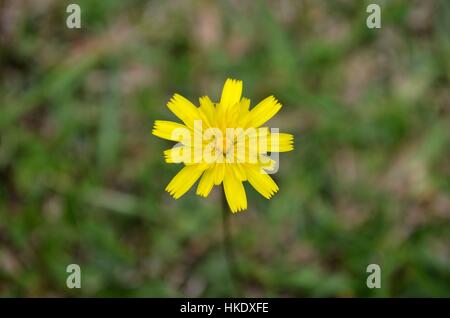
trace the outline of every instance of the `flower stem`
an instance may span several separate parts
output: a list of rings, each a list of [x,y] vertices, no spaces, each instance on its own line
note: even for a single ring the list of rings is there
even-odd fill
[[[237,269],[236,262],[236,258],[232,242],[231,227],[230,212],[226,198],[223,192],[222,197],[222,218],[223,238],[225,257],[230,276],[232,289],[237,293],[238,291],[238,279],[239,273]]]

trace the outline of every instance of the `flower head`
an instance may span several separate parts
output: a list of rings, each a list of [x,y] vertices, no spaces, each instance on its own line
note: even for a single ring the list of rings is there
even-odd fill
[[[199,108],[182,96],[175,94],[168,103],[168,108],[184,123],[156,120],[152,133],[161,138],[178,142],[174,147],[163,152],[167,163],[184,163],[183,167],[165,188],[176,200],[184,194],[200,179],[196,193],[207,198],[214,185],[219,185],[223,183],[224,192],[231,211],[236,212],[247,209],[247,200],[243,182],[247,181],[265,198],[270,199],[279,189],[277,185],[269,175],[277,169],[277,162],[274,158],[278,153],[293,150],[293,135],[289,134],[279,133],[277,129],[271,129],[261,126],[274,116],[281,108],[281,104],[272,96],[265,99],[250,110],[250,99],[242,97],[242,81],[227,79],[223,88],[221,98],[218,103],[214,103],[206,96],[199,98]]]

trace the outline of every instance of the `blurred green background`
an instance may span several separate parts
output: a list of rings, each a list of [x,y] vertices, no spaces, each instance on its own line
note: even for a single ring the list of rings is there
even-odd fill
[[[450,1],[205,1],[123,1],[119,0],[37,1],[2,0],[0,8],[0,296],[229,296],[332,297],[450,296],[450,25]],[[281,191],[269,202],[246,185],[249,211],[230,216],[238,276],[233,284],[224,255],[220,201],[222,189],[216,188],[207,200],[199,197],[192,191],[175,202],[163,189],[181,167],[164,163],[162,152],[173,144],[150,135],[154,119],[176,120],[164,105],[175,91],[196,102],[199,96],[208,95],[216,101],[227,76],[244,80],[244,95],[252,98],[252,104],[274,93],[284,106],[271,125],[296,136],[295,151],[282,154],[280,169],[275,177]],[[366,28],[366,5],[377,2],[382,7],[382,29]],[[366,288],[366,266],[372,262],[381,265],[382,285],[379,290]],[[82,266],[82,289],[66,288],[66,265],[74,263]],[[66,6],[72,2],[81,5],[82,29],[66,28]]]

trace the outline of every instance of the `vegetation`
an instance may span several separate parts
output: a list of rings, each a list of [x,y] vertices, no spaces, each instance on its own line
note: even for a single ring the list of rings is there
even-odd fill
[[[21,1],[5,0],[0,3],[0,296],[255,296],[304,297],[329,296],[450,296],[450,75],[449,1],[377,1],[382,7],[382,29],[366,28],[366,7],[371,1],[164,1],[78,0],[82,13],[82,29],[66,28],[66,1]],[[281,155],[280,171],[274,176],[281,189],[269,202],[248,186],[249,211],[229,216],[234,261],[233,281],[225,257],[222,231],[221,192],[216,189],[206,200],[195,195],[195,188],[179,200],[173,200],[163,189],[180,167],[164,164],[162,152],[173,144],[150,135],[155,119],[176,120],[165,105],[175,91],[194,101],[205,93],[216,99],[227,76],[244,80],[244,95],[252,98],[252,103],[274,94],[284,106],[271,125],[295,135],[295,151]],[[381,265],[382,285],[380,289],[366,288],[366,266],[372,263]],[[79,264],[82,272],[82,289],[66,288],[67,264]]]

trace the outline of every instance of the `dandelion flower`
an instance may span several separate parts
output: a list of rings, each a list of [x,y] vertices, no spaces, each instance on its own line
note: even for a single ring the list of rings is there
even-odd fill
[[[197,195],[207,197],[214,186],[223,185],[224,193],[230,209],[233,213],[247,209],[247,199],[243,183],[248,181],[264,198],[270,199],[279,189],[269,174],[277,168],[277,160],[272,159],[276,154],[293,150],[293,134],[278,133],[277,129],[271,129],[262,126],[276,114],[281,108],[281,104],[272,96],[268,97],[250,109],[250,100],[242,96],[243,83],[239,80],[227,79],[224,85],[220,101],[216,103],[206,96],[200,98],[198,107],[182,96],[175,94],[168,103],[168,107],[183,123],[159,120],[155,121],[152,133],[161,138],[177,142],[176,146],[163,152],[166,163],[181,163],[185,165],[169,183],[165,190],[177,200],[183,195],[200,179],[196,191]]]

